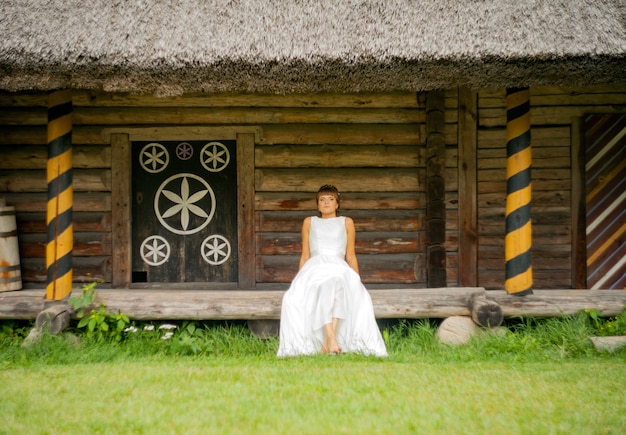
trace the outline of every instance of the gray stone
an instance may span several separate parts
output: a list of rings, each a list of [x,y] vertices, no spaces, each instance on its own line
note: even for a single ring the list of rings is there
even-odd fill
[[[438,328],[436,335],[442,343],[453,345],[457,345],[466,344],[470,340],[472,336],[476,335],[479,329],[475,322],[470,317],[462,316],[452,316],[445,319]]]

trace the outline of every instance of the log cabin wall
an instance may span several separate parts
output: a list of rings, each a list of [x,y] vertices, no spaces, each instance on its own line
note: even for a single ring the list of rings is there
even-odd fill
[[[73,95],[74,237],[74,282],[81,283],[97,279],[110,283],[112,275],[111,175],[113,166],[110,144],[103,139],[102,129],[115,127],[204,126],[248,125],[261,127],[263,133],[254,150],[254,221],[256,288],[285,288],[296,272],[300,247],[300,226],[303,218],[315,212],[314,192],[322,184],[335,183],[342,193],[342,212],[354,218],[357,228],[357,250],[363,281],[370,287],[426,287],[426,132],[425,93],[286,95],[209,94],[166,98],[77,91]],[[569,288],[579,286],[580,263],[584,265],[584,221],[581,229],[580,206],[584,207],[584,187],[581,183],[581,119],[585,114],[626,112],[626,85],[579,88],[531,87],[531,144],[533,148],[533,263],[535,288]],[[45,235],[47,135],[47,93],[4,93],[0,97],[0,194],[16,209],[22,276],[26,287],[45,285]],[[463,116],[463,123],[475,129],[475,153],[468,162],[476,165],[476,203],[468,208],[476,211],[476,235],[464,234],[476,248],[464,250],[464,254],[476,252],[475,284],[491,289],[504,288],[504,257],[505,157],[505,90],[478,90],[474,115]],[[458,286],[459,280],[459,261],[459,199],[458,138],[468,133],[459,129],[460,108],[466,107],[466,95],[460,104],[457,89],[445,91],[445,131],[446,277],[448,286]]]
[[[530,107],[532,162],[532,199],[531,206],[532,232],[532,261],[534,288],[541,289],[566,288],[584,288],[585,253],[584,248],[584,210],[585,199],[584,182],[584,153],[581,126],[584,115],[595,113],[624,113],[626,109],[626,85],[607,85],[581,88],[531,87]],[[504,251],[506,183],[506,122],[505,89],[495,91],[483,90],[478,93],[477,186],[478,234],[478,284],[488,289],[502,289],[504,280]]]
[[[263,125],[263,142],[256,147],[255,156],[257,287],[274,283],[288,283],[296,273],[300,250],[300,230],[303,218],[316,212],[314,193],[321,184],[334,183],[340,189],[342,213],[354,218],[357,231],[357,252],[363,281],[371,288],[405,284],[422,287],[426,285],[426,169],[424,144],[426,133],[425,95],[407,94],[376,95],[338,95],[307,102],[323,112],[343,114],[331,120],[305,115],[297,124]],[[456,285],[456,170],[456,128],[451,128],[447,138],[450,148],[446,162],[446,184],[448,211],[447,247],[451,257],[447,268],[449,285]],[[456,90],[446,94],[446,121],[453,126],[456,121]]]
[[[276,96],[231,94],[197,95],[168,98],[75,91],[73,96],[74,238],[74,283],[98,280],[111,283],[112,272],[111,173],[117,162],[112,161],[110,144],[103,139],[104,128],[249,125],[262,127],[263,137],[255,146],[254,166],[255,196],[254,224],[257,288],[284,288],[296,273],[300,248],[300,226],[304,217],[315,213],[314,193],[321,184],[333,183],[341,190],[343,214],[353,216],[357,229],[357,249],[363,281],[371,287],[407,285],[421,287],[426,286],[425,265],[425,100],[423,95],[414,93],[307,95]],[[24,287],[44,286],[46,278],[45,261],[46,159],[47,94],[43,93],[0,94],[0,193],[16,210]],[[457,220],[456,199],[456,90],[446,92],[446,237],[448,285],[456,285]]]

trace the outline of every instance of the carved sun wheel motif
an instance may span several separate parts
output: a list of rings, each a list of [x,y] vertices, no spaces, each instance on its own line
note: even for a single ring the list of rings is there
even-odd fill
[[[169,160],[169,154],[166,148],[162,145],[158,143],[150,143],[145,145],[140,152],[139,157],[141,167],[146,171],[150,173],[157,173],[163,171],[168,166]]]
[[[202,256],[206,262],[212,265],[218,265],[222,264],[228,260],[231,254],[231,248],[230,244],[226,238],[220,235],[211,235],[204,240],[202,244]]]
[[[226,146],[219,142],[209,142],[201,149],[200,156],[201,165],[208,171],[213,172],[220,172],[229,164],[230,158],[230,154]]]
[[[164,263],[169,259],[170,253],[170,246],[166,239],[156,234],[145,239],[141,245],[140,250],[140,254],[144,262],[151,266],[158,266]]]
[[[172,176],[165,180],[158,189],[155,196],[154,207],[155,213],[160,223],[168,230],[176,234],[183,235],[193,234],[200,231],[209,224],[215,212],[215,196],[213,191],[209,184],[202,178],[194,174],[188,173],[181,173]],[[208,194],[210,197],[210,209],[208,213],[202,208],[196,204],[205,198]],[[194,192],[190,191],[189,179],[198,181],[205,189],[198,190]],[[172,204],[162,212],[160,209],[160,200],[162,196],[168,199]],[[166,220],[178,215],[180,215],[179,219],[180,229],[171,225]],[[190,228],[190,215],[195,215],[201,219],[201,223],[195,226]]]
[[[176,153],[177,157],[181,160],[189,160],[193,155],[193,148],[190,143],[185,142],[181,142],[176,148]]]

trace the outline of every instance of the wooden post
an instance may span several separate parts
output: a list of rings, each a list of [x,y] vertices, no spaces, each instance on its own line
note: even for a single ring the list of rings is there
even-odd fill
[[[47,281],[46,300],[62,300],[71,293],[72,285],[72,264],[73,238],[72,215],[73,193],[72,152],[72,95],[70,90],[55,91],[49,95],[48,112],[48,151],[47,172],[48,192],[47,215],[47,242],[46,255]]]
[[[459,90],[458,105],[458,147],[459,151],[458,162],[459,184],[458,190],[459,210],[459,259],[458,263],[459,273],[459,286],[474,287],[478,285],[477,259],[478,255],[477,204],[477,92],[462,86]]]
[[[445,231],[446,223],[445,190],[445,92],[441,90],[428,92],[426,99],[426,113],[427,135],[426,139],[427,157],[426,163],[427,173],[427,287],[447,287],[446,266]]]
[[[131,167],[132,163],[131,148],[131,142],[128,134],[116,133],[110,136],[112,159],[112,190],[111,194],[112,204],[112,225],[113,229],[112,236],[112,288],[128,288],[132,280],[132,271],[131,242],[132,232],[131,221],[132,217],[131,208]]]
[[[579,289],[587,289],[586,216],[586,191],[585,150],[582,118],[577,118],[572,119],[571,136],[572,183],[571,191],[572,237],[572,287]]]
[[[254,232],[254,193],[255,189],[254,182],[254,157],[255,135],[250,133],[237,134],[238,194],[238,285],[239,289],[255,289],[256,281],[255,243]]]
[[[530,215],[531,201],[531,170],[530,119],[529,110],[530,106],[529,89],[525,88],[509,88],[506,92],[507,124],[506,130],[507,150],[507,186],[506,209],[505,268],[505,288],[508,293],[519,296],[532,294],[532,274],[531,259],[532,235]]]

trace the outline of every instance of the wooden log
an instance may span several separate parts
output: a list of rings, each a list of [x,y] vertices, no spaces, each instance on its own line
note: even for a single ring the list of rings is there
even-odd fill
[[[45,124],[41,126],[0,126],[0,145],[42,145],[47,144],[47,128]],[[90,145],[105,145],[101,134],[103,128],[96,126],[76,126],[72,132],[72,138],[73,144]]]
[[[69,326],[72,310],[67,303],[63,302],[62,303],[58,303],[47,308],[38,314],[36,318],[36,328],[40,330],[48,330],[50,334],[57,335]]]
[[[476,189],[477,173],[477,93],[465,87],[459,89],[458,105],[459,109],[458,169],[459,173],[458,202],[459,215],[458,224],[460,228],[458,246],[460,260],[459,265],[459,284],[465,286],[476,286],[478,281],[477,262],[478,235],[477,224],[477,193]]]
[[[47,187],[46,174],[46,170],[14,170],[0,170],[0,190],[10,192],[37,192],[46,191]],[[84,169],[73,170],[74,190],[83,192],[92,191],[111,191],[111,171],[107,169],[96,169],[92,170]]]
[[[317,107],[389,108],[417,108],[423,106],[423,102],[418,100],[414,92],[399,91],[395,92],[319,93],[304,93],[284,95],[234,92],[224,92],[180,95],[166,98],[150,95],[105,92],[99,91],[77,91],[73,92],[73,102],[76,107],[191,107]],[[0,93],[0,106],[13,107],[45,107],[47,102],[45,93]],[[447,108],[456,108],[457,90],[453,88],[445,91]],[[611,95],[611,89],[598,90],[594,86],[593,91]],[[501,98],[497,93],[490,92],[485,95],[492,99]],[[590,91],[586,88],[582,88],[577,93]],[[559,93],[558,88],[551,93]],[[619,93],[619,87],[613,91]]]
[[[502,307],[504,317],[560,317],[577,314],[583,309],[596,309],[604,316],[614,316],[622,313],[626,304],[626,292],[614,290],[535,290],[535,294],[522,297],[509,296],[504,290],[486,292],[482,287],[472,288],[455,288],[427,289],[403,288],[370,290],[376,318],[444,318],[456,315],[470,317],[471,313],[471,300],[482,294]],[[108,310],[115,313],[122,312],[136,320],[177,320],[279,319],[283,290],[181,290],[97,289],[97,300],[105,303]],[[0,292],[0,319],[34,319],[44,308],[45,289]],[[73,291],[80,293],[79,288]]]
[[[596,104],[599,102],[603,102],[607,104],[620,104],[624,101],[626,90],[626,86],[622,84],[611,84],[609,85],[600,85],[577,87],[545,86],[533,86],[530,90],[533,103],[540,106],[547,105],[575,105]],[[504,107],[504,89],[486,89],[481,91],[481,107]]]
[[[255,186],[258,192],[316,192],[320,185],[332,181],[343,192],[355,193],[374,192],[424,192],[428,187],[426,183],[425,172],[424,168],[352,168],[339,170],[335,168],[308,168],[288,169],[264,168],[255,170]],[[458,187],[458,174],[456,168],[447,168],[444,173],[441,196],[444,201],[446,192],[455,192]]]
[[[73,118],[76,125],[138,125],[215,124],[238,124],[243,119],[250,124],[313,123],[416,123],[423,122],[424,112],[417,108],[333,108],[329,107],[323,108],[308,107],[304,108],[283,108],[279,107],[265,108],[235,107],[184,107],[164,108],[145,106],[143,107],[118,107],[113,110],[106,107],[75,107],[73,113]],[[0,108],[0,123],[4,125],[40,125],[46,123],[46,111],[38,108],[14,108],[6,109]]]
[[[390,210],[376,210],[366,211],[346,210],[342,215],[349,215],[354,220],[357,233],[365,231],[392,231],[396,232],[411,231],[416,231],[425,228],[425,213],[421,210],[402,210],[398,211]],[[255,213],[255,232],[284,232],[299,233],[301,229],[304,218],[316,214],[313,210],[302,212],[289,212],[285,211],[281,212],[272,211],[259,213]]]
[[[617,290],[555,290],[534,290],[534,294],[521,297],[516,297],[509,295],[502,291],[487,291],[487,298],[497,303],[501,306],[505,318],[522,316],[543,317],[559,317],[577,314],[586,309],[597,309],[602,316],[614,316],[622,313],[626,304],[626,292]]]
[[[75,232],[73,240],[73,255],[77,257],[84,256],[106,256],[111,255],[111,235],[109,232],[105,233],[83,233]],[[23,257],[30,258],[45,258],[47,242],[46,233],[32,233],[30,234],[20,234],[19,238],[20,252]]]
[[[352,210],[413,210],[424,206],[425,202],[425,192],[377,192],[373,193],[367,192],[351,192],[346,194],[342,194],[341,207],[347,213]],[[272,210],[303,210],[314,212],[316,206],[315,201],[315,194],[312,192],[257,192],[255,195],[255,211]]]
[[[36,146],[4,147],[1,150],[3,157],[0,161],[0,169],[23,169],[34,170],[46,167],[47,163],[47,146]],[[73,146],[72,151],[72,164],[74,168],[84,169],[95,168],[111,168],[111,151],[109,146]]]
[[[382,145],[365,145],[357,147],[350,145],[312,145],[308,146],[273,145],[269,146],[260,146],[255,148],[255,167],[274,167],[278,168],[291,167],[416,167],[421,164],[420,154],[417,147],[396,145],[392,146]]]
[[[474,322],[479,325],[485,327],[493,328],[501,325],[503,321],[503,315],[502,308],[495,302],[487,299],[486,294],[482,293],[474,296],[471,301],[471,317]]]
[[[363,232],[357,234],[356,247],[357,254],[381,254],[408,253],[419,252],[425,243],[425,233],[369,233]],[[301,252],[301,235],[298,233],[258,233],[256,237],[256,253],[262,255],[274,255],[297,254]]]
[[[604,104],[600,105],[566,106],[542,106],[537,107],[535,101],[530,109],[530,115],[533,125],[570,125],[572,118],[582,117],[589,113],[620,113],[620,108],[617,106]],[[479,121],[481,127],[495,127],[505,125],[506,121],[506,111],[502,108],[482,108],[479,112],[480,116]]]
[[[411,191],[415,192],[420,190],[420,170],[411,168],[380,168],[372,169],[354,168],[338,171],[334,169],[317,169],[313,168],[287,169],[267,169],[255,169],[255,187],[257,191],[302,191],[309,192],[316,191],[320,185],[326,184],[331,180],[341,191],[352,192],[373,192],[382,191],[386,192],[405,191]]]
[[[279,319],[282,301],[283,291],[180,291],[176,292],[139,290],[126,291],[108,290],[98,290],[98,301],[102,300],[110,312],[123,312],[133,319],[141,320],[160,319],[261,319]],[[431,289],[409,290],[400,289],[386,290],[370,290],[376,316],[378,318],[443,318],[455,315],[470,316],[469,300],[474,295],[485,291],[481,288],[459,288],[455,289]]]
[[[73,256],[73,282],[89,282],[94,281],[111,282],[111,256],[95,257],[83,257]],[[47,271],[44,258],[21,258],[21,264],[23,281],[31,284],[45,283],[47,278]]]
[[[539,147],[548,146],[569,147],[571,139],[570,135],[571,131],[570,126],[562,127],[539,127],[533,126],[532,134],[533,146],[537,145]],[[477,131],[478,139],[478,152],[492,148],[499,149],[505,153],[504,147],[506,135],[506,130],[503,128],[496,128],[492,129],[481,129]]]
[[[263,125],[263,137],[259,144],[343,144],[360,145],[373,144],[408,145],[420,143],[420,129],[418,124],[395,124],[391,125],[379,124],[374,125],[366,124],[361,125],[345,124],[324,124],[308,125],[297,124],[293,125]]]
[[[358,255],[361,276],[364,283],[403,283],[408,284],[422,281],[417,277],[423,272],[423,263],[418,253],[403,254]],[[275,255],[271,256],[257,256],[256,276],[259,283],[287,283],[292,281],[297,271],[299,255]],[[417,272],[413,269],[417,266]]]
[[[40,289],[36,290],[23,290],[8,292],[0,292],[0,319],[25,319],[32,320],[36,319],[37,315],[44,310],[45,300],[45,289]]]
[[[76,93],[75,101],[77,106],[117,107],[132,106],[142,107],[146,106],[157,107],[296,107],[346,107],[363,108],[418,107],[418,103],[413,92],[368,93],[338,93],[292,94],[283,95],[271,94],[243,93],[225,93],[193,94],[164,98],[147,95],[115,94],[98,92]]]
[[[28,212],[45,212],[47,205],[47,193],[43,192],[37,192],[13,193],[3,192],[2,196],[7,199],[7,204],[14,205],[17,213]],[[111,194],[108,192],[74,192],[74,203],[73,212],[111,212]]]
[[[499,181],[495,179],[487,179],[477,182],[477,191],[479,195],[485,193],[491,193],[506,192],[506,181]],[[537,191],[557,191],[568,190],[571,186],[571,182],[569,178],[559,178],[557,179],[549,180],[545,179],[541,181],[542,182],[536,186],[538,187]],[[485,171],[478,171],[480,178],[480,174]],[[502,170],[502,177],[504,177],[504,173]],[[491,178],[490,174],[489,178]]]
[[[73,212],[73,226],[75,232],[89,232],[98,233],[111,231],[111,213],[85,212]],[[19,213],[17,216],[17,225],[20,233],[42,233],[47,231],[45,212],[35,213]]]
[[[571,195],[570,191],[564,190],[558,191],[537,191],[533,194],[532,203],[533,209],[535,206],[542,207],[557,206],[564,207],[569,205],[571,200]],[[501,193],[484,193],[479,196],[478,207],[488,209],[496,207],[503,208],[505,203],[505,199]]]

